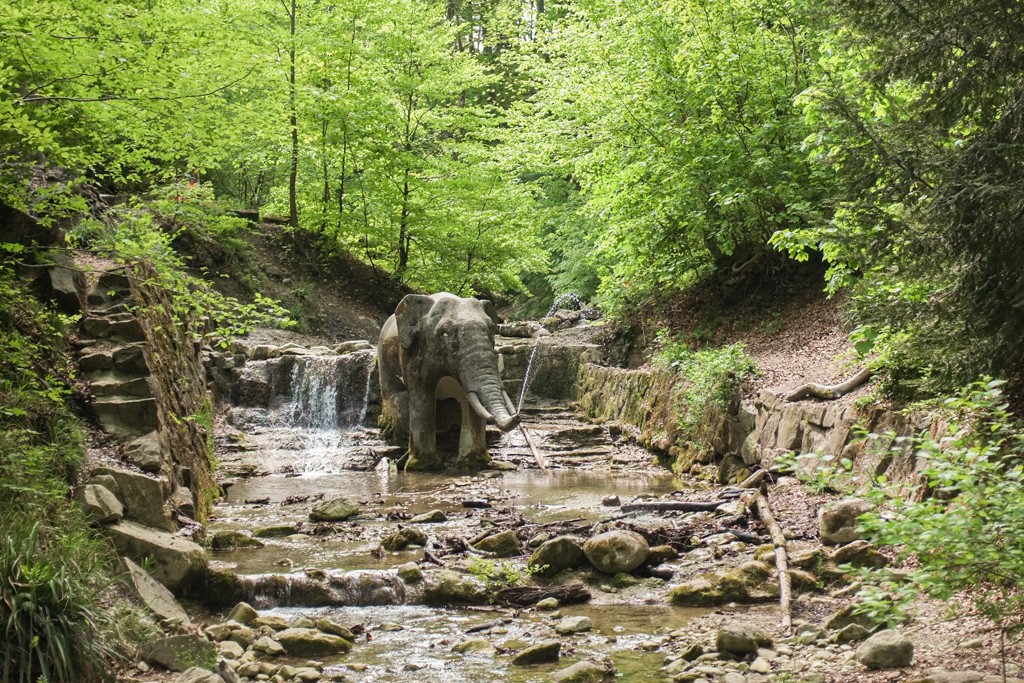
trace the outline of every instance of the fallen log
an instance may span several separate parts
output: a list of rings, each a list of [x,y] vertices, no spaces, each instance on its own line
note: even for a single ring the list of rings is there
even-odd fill
[[[495,602],[502,604],[523,607],[531,606],[544,599],[551,597],[557,599],[561,605],[580,603],[590,600],[591,594],[582,583],[575,583],[563,586],[542,587],[524,586],[513,586],[501,590],[494,595]]]
[[[780,593],[779,599],[781,615],[781,625],[784,631],[788,636],[792,629],[791,603],[792,599],[791,577],[788,569],[788,561],[787,544],[783,530],[775,520],[770,508],[766,495],[762,489],[758,494],[752,505],[760,518],[769,531],[775,551],[775,556]]]
[[[796,388],[784,396],[784,401],[789,402],[797,401],[810,397],[826,400],[832,400],[840,397],[852,391],[867,381],[873,372],[869,367],[865,367],[854,375],[840,383],[835,385],[824,385],[816,383],[808,383]]]
[[[676,501],[648,501],[625,504],[619,509],[623,512],[646,511],[661,512],[674,511],[691,512],[714,511],[720,506],[728,502],[728,500],[718,500],[706,502]]]

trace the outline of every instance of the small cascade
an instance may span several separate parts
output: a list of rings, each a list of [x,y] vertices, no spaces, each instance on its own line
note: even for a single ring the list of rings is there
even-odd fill
[[[535,373],[533,369],[537,348],[535,341],[529,356],[516,408],[517,412],[521,411],[524,400],[531,382]],[[555,311],[560,309],[565,302],[572,302],[574,310],[578,310],[586,304],[579,296],[574,293],[569,292],[562,294],[555,298],[545,317],[546,318],[550,317]]]
[[[288,355],[247,363],[238,375],[234,402],[229,419],[232,424],[280,455],[282,451],[297,454],[286,459],[294,462],[290,467],[298,473],[330,472],[345,468],[344,456],[356,447],[360,428],[367,419],[375,354],[371,349],[340,355]]]
[[[383,570],[355,570],[341,573],[317,571],[306,574],[266,574],[240,575],[239,579],[247,601],[259,609],[295,606],[303,607],[400,605],[406,602],[406,586],[394,572]]]

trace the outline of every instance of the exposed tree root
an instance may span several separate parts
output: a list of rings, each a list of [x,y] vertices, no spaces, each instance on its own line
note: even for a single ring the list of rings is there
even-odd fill
[[[774,518],[764,491],[761,490],[751,506],[756,509],[758,515],[769,531],[775,550],[775,557],[780,591],[779,602],[782,616],[781,625],[785,633],[789,634],[792,628],[792,620],[791,607],[792,595],[791,578],[788,568],[788,558],[786,541],[783,531]]]
[[[791,391],[783,399],[788,402],[798,401],[808,397],[826,400],[832,400],[840,397],[852,391],[864,383],[870,378],[872,371],[869,367],[864,367],[854,375],[838,384],[829,386],[815,383],[807,383]]]

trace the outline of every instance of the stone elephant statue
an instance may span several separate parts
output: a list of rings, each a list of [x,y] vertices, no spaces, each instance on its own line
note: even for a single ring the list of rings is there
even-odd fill
[[[464,469],[484,467],[490,462],[486,444],[486,423],[491,421],[504,431],[512,430],[520,422],[514,404],[503,390],[494,343],[498,317],[492,302],[442,293],[431,295],[406,295],[383,326],[378,343],[378,358],[382,405],[380,424],[384,435],[401,443],[408,443],[409,457],[405,468],[412,470],[436,470],[451,466]],[[455,399],[461,415],[457,457],[452,463],[438,449],[438,405],[447,399]]]

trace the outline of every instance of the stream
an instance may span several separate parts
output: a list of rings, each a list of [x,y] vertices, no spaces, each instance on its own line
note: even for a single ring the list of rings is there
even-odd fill
[[[440,509],[447,521],[419,526],[432,540],[455,536],[469,539],[488,527],[516,521],[539,524],[570,521],[584,526],[616,515],[609,496],[625,503],[640,497],[669,493],[688,486],[655,463],[652,454],[610,434],[607,429],[585,422],[565,404],[527,401],[522,410],[523,420],[545,455],[551,474],[542,474],[520,432],[488,435],[495,468],[473,474],[403,473],[392,464],[401,451],[384,443],[369,423],[372,351],[346,356],[306,356],[250,362],[243,371],[239,397],[222,412],[223,429],[218,429],[218,474],[228,491],[215,507],[208,529],[211,536],[236,531],[259,534],[263,547],[209,552],[211,563],[235,571],[250,588],[250,602],[264,614],[293,618],[325,616],[366,630],[349,654],[325,661],[325,676],[335,673],[353,681],[441,681],[445,682],[550,681],[551,672],[581,659],[613,660],[620,681],[648,681],[665,659],[656,649],[663,639],[706,610],[670,606],[665,599],[665,584],[657,579],[643,579],[633,586],[618,588],[591,572],[586,578],[593,597],[588,603],[561,607],[556,615],[590,617],[592,630],[564,637],[560,663],[519,668],[505,655],[539,639],[554,637],[551,612],[498,607],[442,608],[408,604],[361,605],[357,596],[344,606],[292,605],[305,577],[366,570],[365,576],[394,576],[388,571],[407,562],[424,562],[424,549],[416,546],[395,553],[380,550],[381,539],[414,515]],[[308,513],[316,502],[342,496],[359,506],[359,514],[342,523],[311,524]],[[456,654],[451,648],[469,637],[485,638],[498,652]],[[522,568],[525,557],[512,562]],[[276,582],[276,590],[260,588]]]

